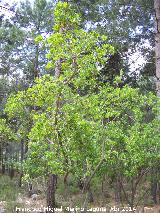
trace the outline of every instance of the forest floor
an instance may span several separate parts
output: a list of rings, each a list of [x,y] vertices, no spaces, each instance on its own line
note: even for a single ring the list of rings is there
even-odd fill
[[[27,193],[25,192],[25,188],[23,185],[22,189],[18,188],[17,185],[17,179],[15,178],[11,180],[8,176],[2,176],[1,174],[0,179],[0,213],[6,213],[27,212],[35,212],[40,213],[43,211],[39,211],[46,206],[44,192],[39,194],[35,194],[34,196],[28,197]],[[78,206],[77,200],[81,200],[81,198],[82,198],[80,194],[76,193],[71,196],[67,195],[65,199],[64,198],[61,194],[60,192],[56,195],[56,199],[58,202],[59,210],[61,209],[61,212],[71,212],[66,210],[69,206],[74,206],[74,205]],[[156,205],[158,206],[145,206],[143,212],[141,207],[134,212],[136,213],[160,213],[160,206]],[[96,201],[100,198],[96,199],[95,199],[91,206],[94,208],[98,206],[102,206],[102,202],[98,201]],[[113,209],[112,211],[110,210],[106,212],[122,212],[123,213],[124,211]],[[111,202],[110,205],[107,205],[114,209],[114,203],[111,207]],[[126,210],[125,212],[129,212],[129,209],[128,211]],[[95,211],[98,212],[103,212],[101,211]]]

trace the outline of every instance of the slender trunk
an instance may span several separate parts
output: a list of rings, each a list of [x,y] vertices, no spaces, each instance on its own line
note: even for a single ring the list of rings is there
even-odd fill
[[[66,172],[66,173],[63,180],[64,184],[64,197],[67,198],[68,196],[68,183],[67,179],[69,174],[69,172]]]
[[[12,180],[14,176],[14,170],[13,163],[11,163],[9,170],[9,176]]]
[[[88,202],[89,203],[93,203],[94,201],[92,192],[90,186],[88,186],[87,190],[85,192],[85,197],[82,207],[82,212],[86,213],[87,211]]]
[[[47,213],[52,212],[54,212],[54,209],[56,205],[55,200],[55,194],[57,182],[57,176],[55,174],[51,174],[48,176],[47,189],[47,203],[48,209]]]
[[[132,178],[131,183],[131,203],[130,201],[131,205],[130,207],[131,207],[132,210],[134,207],[134,202],[135,198],[136,186],[134,183],[134,178]],[[133,210],[133,212],[134,212],[134,211]]]
[[[144,213],[145,212],[144,207],[145,206],[142,206],[141,211],[140,213]]]
[[[156,85],[157,95],[160,99],[160,0],[154,0],[155,17],[155,49],[156,65],[156,79],[157,77]],[[156,201],[155,199],[155,197],[158,197],[159,195],[158,202],[158,203],[160,202],[160,190],[155,189],[156,193],[156,195],[154,195],[154,199],[157,203],[157,199]],[[159,188],[158,186],[159,184],[157,180],[157,183],[153,184],[155,185],[154,188]],[[158,112],[158,118],[160,113],[160,108]]]
[[[159,170],[158,165],[155,165],[155,168],[152,168],[151,173],[151,196],[154,203],[155,204],[159,204]]]
[[[88,190],[85,195],[85,197],[82,207],[81,211],[83,211],[85,213],[87,212],[88,198]]]
[[[1,144],[0,156],[1,160],[1,170],[2,168],[1,173],[4,174],[5,174],[6,170],[5,160],[6,156],[6,149],[4,144]]]
[[[3,155],[2,148],[2,144],[0,144],[0,159],[1,165],[0,163],[1,167],[0,173],[2,173],[2,169],[3,161]]]
[[[20,144],[21,146],[21,154],[20,152],[21,158],[21,164],[20,175],[18,184],[20,188],[22,185],[22,181],[23,173],[22,168],[22,164],[24,157],[24,140],[22,139]]]
[[[5,163],[2,161],[2,174],[5,174]],[[2,159],[3,160],[3,159]]]
[[[121,202],[121,186],[120,181],[118,176],[115,181],[115,201],[117,205],[118,203],[118,206]]]
[[[105,179],[105,175],[103,175],[101,185],[101,189],[102,195],[104,192],[104,185]]]
[[[5,166],[4,157],[3,150],[2,148],[1,156],[2,170],[2,174],[5,174]]]
[[[67,171],[64,177],[64,185],[67,185],[68,184],[67,180],[69,173],[68,171]]]
[[[89,203],[93,203],[94,201],[93,194],[91,188],[92,187],[89,187],[88,192],[88,201]]]
[[[155,205],[156,203],[157,205],[157,181],[156,180],[152,180],[151,185],[151,191],[152,199]]]
[[[39,63],[38,59],[39,53],[39,46],[40,45],[36,44],[35,51],[35,58],[33,62],[33,71],[34,79],[38,77],[39,77],[38,63]]]
[[[156,65],[156,74],[157,80],[156,82],[157,96],[160,97],[160,0],[154,0],[155,17],[155,49]]]
[[[30,180],[28,183],[28,197],[30,197],[34,194],[33,190],[34,192],[33,188],[32,183]]]
[[[21,172],[19,177],[18,186],[21,187],[22,187],[22,183],[23,173]]]

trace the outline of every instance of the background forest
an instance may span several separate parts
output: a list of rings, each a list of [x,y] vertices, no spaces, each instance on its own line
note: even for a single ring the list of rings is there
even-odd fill
[[[34,0],[11,3],[0,2],[0,162],[0,213],[29,212],[24,208],[29,208],[30,212],[56,212],[56,208],[65,212],[131,212],[160,212],[160,115],[160,62],[160,0],[81,0],[59,1]]]

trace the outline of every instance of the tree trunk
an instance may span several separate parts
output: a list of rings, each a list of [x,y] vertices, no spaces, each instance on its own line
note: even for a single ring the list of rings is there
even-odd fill
[[[2,173],[2,169],[3,161],[3,155],[2,148],[2,144],[0,144],[0,173]]]
[[[5,174],[7,170],[7,164],[6,166],[7,157],[6,152],[7,152],[5,147],[4,152],[4,154],[2,149],[2,174]]]
[[[39,59],[39,46],[40,45],[36,44],[35,49],[35,57],[33,61],[33,79],[37,78],[38,76],[39,78],[39,72],[38,67],[39,61],[38,57]]]
[[[156,65],[156,87],[157,95],[160,99],[160,0],[154,0],[155,17],[155,53],[156,63],[155,61]],[[158,191],[157,189],[158,183],[158,181],[154,182],[153,184],[153,181],[151,186],[152,190],[152,195],[154,203],[158,202],[157,201],[158,193],[157,195]],[[159,116],[160,109],[158,112],[158,118]]]
[[[55,174],[51,174],[48,176],[47,191],[47,206],[48,208],[47,213],[52,212],[54,212],[54,209],[56,205],[55,200],[55,194],[57,182],[57,176]]]
[[[22,165],[24,157],[24,140],[22,139],[20,144],[21,146],[21,154],[20,152],[21,156],[21,164],[20,175],[18,184],[20,188],[22,185],[22,178],[23,176]]]
[[[88,194],[88,201],[89,203],[93,203],[94,201],[93,194],[90,186],[89,185]]]
[[[154,0],[155,17],[155,49],[156,65],[156,78],[157,78],[156,82],[157,96],[160,97],[160,0]]]
[[[12,180],[14,176],[15,171],[14,173],[13,162],[10,166],[9,171],[9,176]]]
[[[22,187],[22,183],[23,173],[21,172],[19,177],[18,184],[19,187]]]
[[[121,186],[119,177],[116,177],[115,182],[115,201],[118,206],[120,204],[122,200],[121,199]]]
[[[5,174],[5,165],[6,164],[2,163],[2,174]]]
[[[1,160],[2,170],[2,174],[5,174],[5,164],[4,160],[3,149],[1,151]]]
[[[151,185],[151,191],[152,199],[155,205],[156,203],[157,205],[157,181],[156,180],[152,180]]]
[[[151,196],[154,203],[155,204],[159,204],[160,202],[160,195],[159,182],[160,184],[159,180],[159,176],[160,170],[159,165],[155,164],[155,166],[156,167],[152,168],[151,173]]]

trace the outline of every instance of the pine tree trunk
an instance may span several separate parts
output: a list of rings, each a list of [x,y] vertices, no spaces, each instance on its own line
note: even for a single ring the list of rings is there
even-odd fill
[[[156,76],[157,78],[156,82],[157,96],[160,97],[160,0],[154,0],[155,17],[155,49],[156,65]]]
[[[3,147],[1,149],[1,153],[0,151],[1,155],[0,158],[1,156],[1,163],[2,169],[1,173],[4,174],[5,174],[5,164],[4,160]]]
[[[2,174],[6,174],[5,173],[6,168],[5,170],[5,164],[2,156]]]
[[[156,85],[157,95],[160,99],[160,0],[154,0],[155,17],[155,50],[156,66]],[[154,203],[157,203],[158,191],[157,189],[158,185],[158,179],[156,182],[156,180],[152,183],[151,187],[152,195]],[[158,112],[158,117],[159,115],[160,109]],[[153,173],[152,176],[154,175]]]
[[[4,150],[5,153],[4,154],[2,149],[2,174],[5,174],[7,169],[6,166],[7,157],[6,154],[6,147]]]
[[[20,151],[21,159],[21,167],[19,180],[18,184],[20,188],[22,185],[22,178],[23,176],[22,165],[24,157],[24,140],[22,139],[20,144],[21,146],[21,153]]]
[[[38,61],[39,55],[39,46],[37,43],[35,49],[36,53],[35,51],[35,57],[33,62],[33,66],[34,72],[33,70],[34,79],[38,77],[39,77],[39,72],[38,68],[39,60]]]

